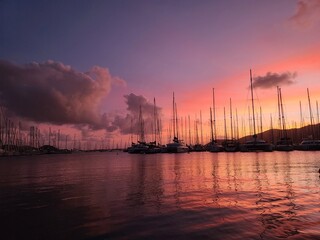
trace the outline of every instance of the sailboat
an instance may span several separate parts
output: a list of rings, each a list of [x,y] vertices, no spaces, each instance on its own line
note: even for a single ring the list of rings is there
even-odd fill
[[[210,152],[220,152],[224,151],[222,145],[218,144],[216,138],[216,136],[215,137],[213,131],[215,132],[215,136],[216,134],[216,130],[215,111],[215,102],[214,87],[213,89],[213,119],[212,116],[212,110],[210,107],[210,119],[211,135],[211,139],[209,143],[207,144],[206,145],[206,150]]]
[[[286,124],[285,123],[284,112],[283,108],[282,99],[281,88],[277,87],[278,104],[279,120],[279,124],[281,129],[282,127],[281,133],[282,135],[280,139],[276,143],[275,149],[278,151],[291,151],[294,149],[292,140],[287,136]]]
[[[307,139],[303,139],[301,143],[298,146],[298,150],[308,151],[319,150],[320,150],[320,141],[319,139],[315,139],[314,126],[313,122],[313,118],[311,106],[309,91],[308,87],[307,89],[308,101],[309,106],[310,120],[311,129],[312,133],[311,137]]]
[[[195,133],[196,141],[195,141],[196,143],[192,146],[190,151],[198,152],[202,152],[206,150],[205,149],[204,146],[200,143],[199,136],[198,127],[199,121],[197,120],[195,120]],[[201,141],[202,143],[202,115],[200,110],[200,117],[201,133]]]
[[[173,94],[173,117],[172,121],[173,131],[173,137],[174,135],[172,142],[167,144],[167,152],[170,153],[184,153],[189,151],[189,148],[184,144],[183,140],[179,139],[178,132],[178,120],[177,111],[177,107],[175,102],[174,93]]]
[[[247,141],[243,144],[240,145],[240,151],[245,152],[250,152],[265,151],[269,151],[267,152],[273,151],[273,145],[268,143],[264,140],[262,139],[258,139],[256,131],[255,118],[255,112],[254,103],[253,92],[252,75],[251,68],[250,71],[250,82],[251,98],[251,102],[253,117],[253,135],[251,140]]]
[[[153,115],[153,127],[154,141],[147,143],[148,149],[146,152],[148,154],[161,153],[162,149],[162,147],[157,139],[158,138],[159,140],[160,130],[158,118],[158,115],[157,110],[155,98],[154,97]]]
[[[227,134],[226,117],[225,114],[225,109],[224,112],[225,132],[225,139],[222,143],[222,147],[223,146],[225,151],[228,152],[234,152],[238,151],[239,147],[239,142],[234,138],[233,133],[233,121],[232,110],[231,97],[230,100],[230,123],[231,137],[232,138],[228,139]]]
[[[148,151],[149,147],[146,142],[145,140],[144,129],[144,122],[142,114],[141,106],[140,104],[139,121],[139,141],[138,139],[137,143],[133,143],[132,142],[131,147],[128,148],[128,153],[145,153]]]

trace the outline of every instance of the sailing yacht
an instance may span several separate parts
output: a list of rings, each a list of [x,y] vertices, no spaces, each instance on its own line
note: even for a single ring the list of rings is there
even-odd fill
[[[224,151],[224,149],[221,144],[218,144],[215,136],[214,135],[213,131],[214,131],[216,136],[216,125],[215,108],[215,102],[214,87],[213,89],[213,119],[212,116],[212,110],[210,107],[210,120],[211,134],[211,138],[210,142],[206,144],[206,150],[210,152],[220,152]]]
[[[224,151],[224,149],[222,145],[217,143],[217,142],[214,137],[213,131],[212,118],[212,111],[210,107],[210,118],[211,134],[211,141],[208,143],[207,143],[205,147],[207,151],[212,152],[220,152]]]
[[[145,153],[149,154],[160,153],[162,152],[162,147],[159,142],[159,141],[156,140],[160,140],[160,128],[158,118],[158,114],[157,112],[156,101],[154,97],[153,112],[153,127],[154,141],[147,143],[148,149]]]
[[[315,133],[314,128],[312,111],[311,106],[309,91],[308,87],[307,90],[308,99],[310,118],[310,122],[312,134],[308,139],[303,139],[302,141],[297,147],[298,150],[307,151],[309,151],[320,150],[320,141],[319,139],[315,139]]]
[[[167,152],[170,153],[184,153],[189,151],[189,148],[184,144],[183,140],[179,139],[178,134],[178,120],[177,111],[177,107],[175,102],[174,93],[173,94],[173,118],[172,122],[173,126],[173,133],[174,137],[173,138],[173,142],[167,144]]]
[[[224,111],[224,116],[225,134],[225,139],[222,143],[222,147],[223,146],[225,151],[228,152],[235,152],[239,150],[239,145],[240,145],[238,141],[234,138],[233,133],[233,123],[232,110],[231,97],[230,100],[230,124],[231,136],[230,140],[227,136],[227,130],[226,119],[225,108]]]
[[[284,112],[283,108],[282,99],[281,88],[277,87],[278,103],[279,121],[280,128],[282,128],[281,133],[282,133],[282,137],[276,143],[275,149],[278,151],[291,151],[294,149],[292,140],[287,136],[287,132],[285,123]]]
[[[133,143],[132,142],[131,147],[128,148],[128,153],[141,153],[143,154],[147,152],[149,148],[149,147],[145,140],[144,129],[144,122],[142,114],[141,106],[140,104],[139,121],[139,134],[138,134],[140,139],[136,142],[138,143]]]
[[[245,152],[253,152],[262,151],[269,152],[273,151],[273,145],[268,143],[264,140],[262,139],[258,139],[256,131],[255,120],[255,112],[254,103],[253,92],[252,75],[251,68],[250,71],[250,83],[251,97],[251,101],[253,116],[253,127],[254,133],[251,140],[247,141],[243,144],[240,145],[240,151]]]
[[[199,124],[198,120],[195,120],[195,131],[196,139],[196,143],[192,146],[191,147],[190,151],[197,152],[201,152],[205,151],[205,148],[204,147],[200,142],[198,130],[198,122]],[[200,122],[201,126],[202,126],[202,122],[201,111],[200,112],[200,120],[201,118]],[[201,128],[201,137],[202,135],[202,127]],[[202,140],[202,137],[201,138]]]

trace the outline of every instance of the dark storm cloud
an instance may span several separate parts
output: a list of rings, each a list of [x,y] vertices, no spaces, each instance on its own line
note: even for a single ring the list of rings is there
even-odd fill
[[[96,66],[92,67],[88,72],[79,72],[64,64],[59,62],[49,61],[42,63],[34,63],[23,65],[19,65],[4,61],[0,61],[0,99],[1,105],[5,107],[19,117],[27,119],[36,122],[59,124],[87,125],[94,129],[101,129],[106,127],[106,116],[99,113],[99,106],[102,100],[110,91],[113,84],[126,84],[122,79],[112,77],[107,69]]]
[[[127,106],[128,113],[124,116],[118,116],[120,115],[115,116],[112,124],[108,130],[113,132],[115,129],[119,129],[121,133],[125,134],[134,133],[138,133],[139,129],[139,123],[140,105],[141,107],[141,112],[145,127],[145,133],[151,132],[154,122],[154,103],[149,101],[143,96],[136,95],[132,93],[124,96]],[[156,112],[159,117],[161,114],[161,108],[156,106]]]
[[[289,85],[294,83],[293,79],[295,78],[297,74],[289,72],[281,73],[282,74],[269,72],[264,76],[258,76],[253,79],[253,87],[260,88],[271,88],[277,86]]]

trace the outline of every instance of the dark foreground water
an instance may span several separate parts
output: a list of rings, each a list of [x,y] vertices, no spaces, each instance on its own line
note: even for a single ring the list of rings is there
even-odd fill
[[[320,167],[320,152],[292,152],[288,153],[274,152],[272,153],[205,153],[142,155],[130,155],[126,153],[90,153],[62,155],[49,155],[29,157],[0,158],[0,239],[275,239],[280,238],[303,239],[320,239],[320,181],[318,171]]]

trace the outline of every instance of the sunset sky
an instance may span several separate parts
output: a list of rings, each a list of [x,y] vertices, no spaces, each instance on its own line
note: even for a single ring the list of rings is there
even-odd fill
[[[315,122],[317,119],[316,101],[320,100],[320,0],[271,0],[267,1],[245,0],[209,1],[203,0],[138,0],[44,1],[2,0],[0,6],[0,102],[11,117],[40,127],[58,129],[67,133],[75,132],[79,135],[99,138],[112,136],[117,137],[130,132],[130,119],[137,119],[139,106],[143,106],[145,118],[152,117],[154,97],[162,115],[163,124],[167,125],[172,114],[172,93],[175,92],[179,116],[183,118],[189,116],[193,119],[198,118],[201,110],[204,126],[208,123],[209,109],[212,105],[212,88],[215,89],[217,122],[222,130],[224,106],[229,116],[229,102],[231,97],[234,112],[236,108],[240,119],[247,121],[248,117],[250,68],[253,73],[257,108],[262,107],[265,130],[270,126],[270,116],[277,119],[277,84],[281,87],[288,125],[300,124],[299,100],[301,101],[304,120],[309,121],[307,94],[309,88]]]

